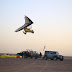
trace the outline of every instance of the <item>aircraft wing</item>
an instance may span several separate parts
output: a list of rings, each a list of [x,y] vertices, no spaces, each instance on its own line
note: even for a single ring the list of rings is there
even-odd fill
[[[19,28],[14,31],[17,32],[24,29],[24,25]]]
[[[29,25],[33,24],[32,20],[26,16],[25,17],[25,24],[29,24]]]
[[[25,17],[25,24],[19,28],[14,31],[17,32],[24,29],[24,28],[29,26],[34,23],[26,16]]]

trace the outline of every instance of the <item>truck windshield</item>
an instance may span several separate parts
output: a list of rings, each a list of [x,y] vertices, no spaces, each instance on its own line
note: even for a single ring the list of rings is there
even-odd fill
[[[56,54],[59,54],[57,51]]]
[[[23,52],[19,52],[21,53],[25,53],[25,51],[21,51]]]

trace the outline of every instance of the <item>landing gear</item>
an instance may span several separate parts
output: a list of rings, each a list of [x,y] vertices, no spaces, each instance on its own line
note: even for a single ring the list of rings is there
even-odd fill
[[[24,34],[26,34],[25,32]]]
[[[27,33],[23,31],[24,35],[25,34]]]

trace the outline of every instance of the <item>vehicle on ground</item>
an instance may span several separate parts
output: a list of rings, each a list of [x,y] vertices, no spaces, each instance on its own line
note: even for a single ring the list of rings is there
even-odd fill
[[[36,59],[40,57],[40,54],[36,51],[22,51],[19,53],[17,53],[17,55],[21,55],[23,59],[24,58],[29,58],[27,57],[33,58],[34,57]]]
[[[60,54],[56,51],[45,51],[43,58],[44,59],[46,60],[49,59],[57,61],[55,60],[60,59],[62,62],[63,60],[63,56],[62,55],[58,55]]]
[[[31,51],[29,52],[33,55],[31,56],[34,57],[36,59],[41,57],[40,53],[39,53],[36,51]]]
[[[26,51],[22,51],[19,53],[17,53],[17,55],[21,55],[23,57],[21,58],[26,58],[31,57],[32,59],[32,56],[30,52]]]

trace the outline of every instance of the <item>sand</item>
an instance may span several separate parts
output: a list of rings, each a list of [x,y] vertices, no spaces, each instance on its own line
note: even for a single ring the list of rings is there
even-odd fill
[[[55,61],[48,59],[50,60],[44,60],[40,58],[38,59],[29,59],[31,58],[26,59],[18,58],[0,58],[0,72],[72,72],[72,57],[64,57],[64,61],[60,61],[60,60]]]

